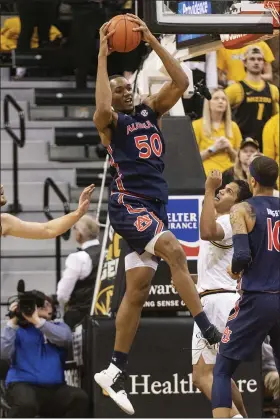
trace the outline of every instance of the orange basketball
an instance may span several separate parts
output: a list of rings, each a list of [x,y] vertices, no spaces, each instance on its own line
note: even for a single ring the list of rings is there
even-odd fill
[[[123,53],[125,52],[129,52],[133,50],[138,46],[141,41],[141,32],[134,32],[132,29],[139,26],[137,24],[129,20],[126,15],[118,15],[112,19],[108,28],[108,32],[114,29],[116,30],[112,37],[109,40],[109,46],[115,51]]]

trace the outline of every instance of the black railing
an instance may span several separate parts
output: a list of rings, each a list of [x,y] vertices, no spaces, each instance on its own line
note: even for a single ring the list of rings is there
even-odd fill
[[[22,211],[21,205],[19,201],[18,190],[18,148],[23,148],[25,144],[26,135],[25,130],[25,117],[24,112],[15,99],[11,95],[7,94],[4,98],[4,126],[5,130],[10,136],[13,140],[13,203],[9,205],[8,210],[10,213],[16,214]],[[18,136],[10,125],[10,106],[8,105],[12,105],[18,113],[20,124],[20,135]]]
[[[51,213],[49,205],[49,194],[51,188],[58,197],[63,205],[65,215],[70,212],[70,207],[68,202],[64,195],[53,180],[52,178],[47,178],[44,184],[43,209],[46,216],[48,220],[53,220],[54,218]],[[71,230],[69,230],[60,236],[56,237],[56,282],[58,283],[60,279],[61,273],[61,236],[64,240],[68,240],[70,238]]]

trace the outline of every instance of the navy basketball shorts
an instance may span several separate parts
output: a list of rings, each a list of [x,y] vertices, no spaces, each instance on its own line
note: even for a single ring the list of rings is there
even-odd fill
[[[119,235],[125,239],[132,251],[136,252],[140,255],[144,253],[147,245],[154,237],[163,232],[168,230],[168,219],[166,209],[166,205],[161,201],[155,201],[141,198],[122,193],[115,193],[110,196],[109,203],[109,212],[110,222],[113,228]],[[152,250],[148,251],[153,254]]]
[[[219,348],[219,353],[227,358],[244,361],[250,360],[256,351],[260,349],[263,342],[268,334],[271,339],[271,346],[273,347],[276,358],[280,360],[280,294],[249,292],[244,292],[241,297],[237,302],[234,309],[230,313]]]

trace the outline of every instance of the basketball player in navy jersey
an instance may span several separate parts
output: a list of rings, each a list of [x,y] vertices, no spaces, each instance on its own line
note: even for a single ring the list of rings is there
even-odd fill
[[[235,205],[231,211],[231,222],[233,233],[234,254],[229,272],[233,278],[238,279],[242,294],[234,310],[230,313],[226,327],[221,341],[214,371],[214,381],[212,389],[212,405],[214,417],[228,418],[232,404],[231,389],[231,378],[241,361],[249,360],[257,348],[259,348],[267,335],[270,337],[277,368],[280,374],[280,266],[279,261],[280,243],[279,239],[280,223],[280,199],[273,196],[274,185],[277,179],[279,169],[276,161],[264,156],[258,156],[251,163],[249,169],[249,182],[253,197],[242,203]]]
[[[142,39],[149,44],[159,56],[171,78],[171,82],[164,85],[158,94],[150,96],[138,106],[134,106],[132,88],[129,82],[121,76],[114,77],[109,81],[107,69],[107,57],[110,53],[107,40],[115,31],[108,32],[108,24],[103,25],[100,31],[100,47],[96,86],[96,109],[94,120],[103,144],[107,149],[111,157],[111,163],[116,173],[112,184],[109,205],[110,224],[129,244],[131,251],[125,258],[126,280],[126,291],[116,318],[116,334],[114,350],[109,368],[95,375],[95,380],[126,413],[133,414],[134,410],[124,390],[125,371],[129,352],[137,330],[143,306],[148,297],[151,282],[157,267],[159,258],[165,260],[170,267],[174,285],[192,314],[204,337],[211,345],[221,340],[221,334],[209,321],[202,308],[198,294],[188,270],[185,253],[173,234],[168,229],[166,206],[168,199],[168,191],[167,184],[163,177],[164,164],[162,158],[165,152],[165,142],[159,126],[161,116],[173,107],[188,87],[188,78],[178,62],[166,51],[151,33],[144,22],[134,15],[129,15],[130,19],[140,26],[134,30],[142,32]]]

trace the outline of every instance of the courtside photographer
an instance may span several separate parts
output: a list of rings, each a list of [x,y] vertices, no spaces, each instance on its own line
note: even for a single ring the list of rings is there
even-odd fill
[[[9,319],[1,335],[1,359],[10,360],[10,367],[6,379],[6,399],[10,407],[8,411],[8,417],[34,417],[38,416],[51,417],[88,417],[88,397],[82,389],[65,385],[64,368],[68,351],[72,344],[72,336],[70,328],[64,323],[53,320],[54,309],[52,299],[39,291],[34,290],[26,292],[20,292],[17,298],[11,304],[9,310]]]

